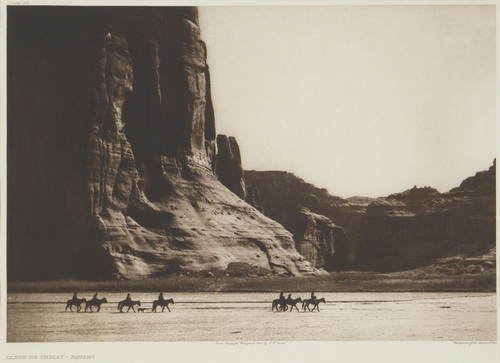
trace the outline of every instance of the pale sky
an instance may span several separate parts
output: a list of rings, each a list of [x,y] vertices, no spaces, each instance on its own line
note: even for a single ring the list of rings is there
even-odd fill
[[[207,43],[217,132],[236,137],[241,149],[244,169],[289,171],[318,187],[327,188],[331,194],[346,197],[357,195],[376,197],[403,191],[414,186],[433,186],[442,193],[458,185],[463,179],[491,166],[495,155],[496,24],[494,6],[338,6],[216,6],[199,8],[202,39]]]

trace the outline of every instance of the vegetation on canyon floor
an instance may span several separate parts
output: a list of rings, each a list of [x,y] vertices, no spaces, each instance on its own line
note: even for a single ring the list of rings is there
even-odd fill
[[[326,275],[298,277],[264,276],[215,276],[209,273],[199,276],[175,276],[152,278],[141,280],[102,280],[98,281],[84,280],[18,281],[9,281],[7,285],[8,292],[44,293],[71,292],[77,291],[86,292],[154,292],[158,291],[179,292],[265,292],[288,291],[349,292],[496,292],[496,272],[491,272],[480,274],[461,274],[457,275],[427,274],[420,270],[415,270],[395,273],[385,274],[369,272],[336,272]]]

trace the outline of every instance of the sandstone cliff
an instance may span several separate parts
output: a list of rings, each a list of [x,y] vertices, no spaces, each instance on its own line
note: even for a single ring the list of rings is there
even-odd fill
[[[246,195],[246,190],[243,176],[243,172],[241,156],[239,146],[235,138],[224,135],[217,135],[217,149],[218,149],[216,165],[216,175],[223,185],[224,185],[230,190],[244,200]]]
[[[385,272],[410,269],[425,266],[455,257],[463,265],[468,266],[477,254],[485,253],[495,245],[496,215],[495,192],[495,178],[496,162],[492,167],[464,180],[460,186],[442,194],[430,187],[412,189],[383,198],[352,197],[345,200],[328,194],[324,189],[318,189],[289,173],[270,171],[244,171],[247,185],[260,191],[264,213],[282,224],[293,233],[298,250],[312,262],[329,270],[350,268]],[[331,249],[318,247],[320,239],[329,235],[322,226],[329,226],[332,221],[345,232],[345,237],[336,240],[341,241],[333,256],[340,259],[324,264],[331,256]],[[311,212],[296,215],[296,211],[299,206],[307,207]],[[464,267],[459,271],[468,271]]]
[[[233,263],[241,263],[275,273],[297,275],[316,271],[295,249],[291,234],[277,223],[264,216],[221,184],[214,171],[224,179],[226,164],[241,160],[235,140],[219,138],[219,159],[216,155],[216,137],[205,44],[201,41],[196,8],[172,7],[165,8],[149,7],[9,7],[8,50],[9,92],[8,165],[9,169],[8,240],[9,278],[84,276],[126,278],[141,278],[185,271],[223,270]],[[241,186],[240,197],[245,197]]]
[[[348,269],[350,264],[350,243],[343,228],[336,225],[337,219],[332,218],[335,205],[347,203],[343,199],[330,195],[326,189],[317,188],[313,185],[305,182],[291,173],[276,171],[245,171],[244,175],[247,188],[247,201],[257,207],[261,207],[264,213],[269,217],[277,221],[293,234],[296,248],[316,267],[331,271]]]
[[[296,212],[296,219],[291,229],[294,235],[295,246],[302,255],[316,267],[325,269],[326,271],[343,270],[348,268],[349,248],[346,235],[343,229],[337,226],[328,218],[318,214],[312,213],[309,209],[302,207]]]
[[[456,256],[462,259],[495,246],[496,205],[495,200],[495,164],[487,171],[477,173],[475,177],[468,178],[457,188],[442,194],[431,188],[413,188],[405,192],[388,196],[370,204],[361,222],[355,265],[362,269],[380,271],[391,271],[414,268],[431,264],[439,259]]]

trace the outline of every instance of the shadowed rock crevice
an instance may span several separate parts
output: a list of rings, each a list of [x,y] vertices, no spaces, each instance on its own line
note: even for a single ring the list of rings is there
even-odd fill
[[[218,151],[217,155],[216,172],[219,179],[226,187],[242,199],[245,199],[246,195],[246,189],[243,174],[242,161],[239,146],[235,138],[224,135],[217,135],[217,147]]]

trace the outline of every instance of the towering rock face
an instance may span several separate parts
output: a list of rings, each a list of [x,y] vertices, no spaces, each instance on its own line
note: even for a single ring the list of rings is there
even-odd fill
[[[235,138],[224,135],[217,135],[217,145],[218,151],[217,155],[216,172],[219,179],[227,188],[244,200],[246,196],[246,190],[243,176],[243,172],[241,156],[239,146]]]
[[[477,173],[475,177],[468,178],[457,188],[442,194],[431,188],[414,188],[402,193],[391,195],[370,204],[361,222],[355,263],[358,268],[379,271],[392,271],[415,268],[431,264],[439,258],[445,258],[459,255],[468,256],[495,246],[496,205],[495,200],[495,164],[487,171]]]
[[[8,112],[9,124],[8,129],[9,205],[8,240],[9,278],[81,276],[138,278],[162,275],[180,271],[223,270],[232,263],[243,263],[277,273],[294,274],[313,273],[314,269],[295,249],[291,234],[247,204],[221,184],[215,175],[215,127],[209,86],[210,82],[205,46],[200,39],[196,8],[19,7],[9,7]],[[222,166],[229,154],[241,161],[235,140],[228,139],[229,148],[219,152]]]
[[[262,213],[264,213],[264,209],[262,203],[262,199],[261,197],[259,188],[257,186],[253,185],[246,188],[246,198],[245,198],[248,203],[253,206]]]
[[[313,213],[306,208],[302,207],[296,212],[296,220],[292,227],[292,231],[294,235],[295,245],[298,251],[309,261],[316,267],[324,269],[328,271],[339,270],[343,270],[348,268],[348,259],[349,247],[345,233],[342,228],[338,227],[328,217]]]
[[[335,225],[330,218],[334,207],[338,203],[346,203],[343,199],[331,195],[324,189],[319,189],[290,173],[277,171],[245,171],[244,175],[247,186],[247,201],[256,207],[261,207],[266,215],[282,224],[287,230],[293,233],[296,248],[303,255],[316,267],[331,271],[348,269],[350,264],[350,244],[343,229]]]
[[[326,189],[321,189],[297,177],[291,173],[280,171],[245,171],[244,176],[248,191],[252,188],[258,189],[262,202],[262,206],[267,216],[279,222],[284,225],[290,224],[289,218],[295,218],[295,214],[297,207],[303,206],[308,208],[313,212],[325,215],[329,217],[328,212],[332,205],[341,204],[346,202],[344,199],[330,195]]]

